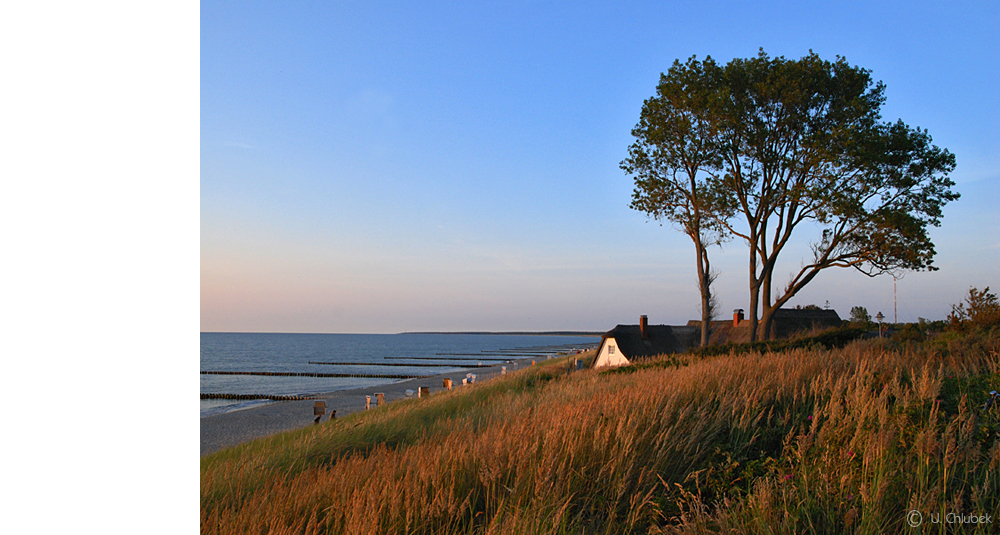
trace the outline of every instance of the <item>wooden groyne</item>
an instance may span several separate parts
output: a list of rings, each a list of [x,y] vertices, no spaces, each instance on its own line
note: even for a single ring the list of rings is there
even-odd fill
[[[276,401],[291,401],[320,399],[316,396],[279,395],[257,394],[242,394],[220,393],[202,393],[200,396],[201,399],[216,399],[239,400],[247,400],[266,399]]]
[[[306,377],[345,378],[376,378],[399,379],[406,379],[430,377],[434,375],[387,374],[357,374],[298,372],[259,372],[237,371],[201,371],[200,374],[213,375],[241,375],[264,376],[283,376]]]
[[[322,365],[362,366],[390,366],[413,367],[443,367],[464,368],[487,367],[495,366],[498,364],[442,364],[420,363],[371,363],[349,362],[318,362],[310,361],[309,364]]]
[[[447,356],[464,356],[468,357],[473,356],[477,356],[481,358],[471,360],[506,360],[547,356],[555,353],[487,353],[435,353],[436,355]],[[387,358],[395,358],[393,357],[384,357]]]
[[[489,356],[480,356],[479,354],[471,353],[436,353],[436,355],[441,355],[444,357],[382,357],[385,359],[396,359],[401,360],[405,359],[420,360],[436,360],[459,361],[507,361],[513,359],[509,357]],[[453,358],[452,355],[459,356],[479,356],[480,358]]]

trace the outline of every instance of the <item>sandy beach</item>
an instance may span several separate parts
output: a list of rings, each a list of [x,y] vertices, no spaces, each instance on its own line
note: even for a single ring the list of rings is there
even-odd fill
[[[313,409],[315,400],[277,402],[255,407],[201,418],[200,429],[202,456],[258,438],[285,431],[313,425],[314,420]],[[495,366],[465,370],[403,381],[386,385],[338,391],[321,394],[316,398],[325,400],[327,413],[325,421],[334,409],[338,418],[365,409],[365,396],[384,392],[386,402],[406,398],[406,390],[418,391],[419,387],[429,387],[432,394],[443,390],[443,378],[451,378],[455,388],[461,388],[462,381],[469,372],[477,374],[477,382],[501,373],[501,366],[507,366],[507,374],[531,365],[533,358],[513,359],[511,363],[499,363]]]

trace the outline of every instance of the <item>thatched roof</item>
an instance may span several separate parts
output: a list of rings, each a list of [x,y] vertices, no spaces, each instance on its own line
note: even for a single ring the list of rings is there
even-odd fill
[[[835,310],[811,309],[780,309],[775,312],[772,322],[772,337],[777,338],[785,338],[799,332],[811,330],[815,328],[822,329],[842,326],[842,321]],[[749,341],[749,320],[745,319],[735,328],[732,320],[712,321],[711,325],[712,333],[710,337],[710,344],[737,343]],[[700,329],[701,322],[697,320],[692,320],[686,325]]]
[[[647,325],[649,335],[647,339],[642,338],[639,325],[618,325],[603,335],[602,343],[608,338],[614,338],[622,354],[631,361],[663,354],[680,353],[697,344],[699,332],[696,328],[664,325]]]
[[[838,327],[843,323],[835,310],[811,309],[778,309],[773,315],[773,335],[778,338],[783,338],[800,331],[806,331],[816,328]]]

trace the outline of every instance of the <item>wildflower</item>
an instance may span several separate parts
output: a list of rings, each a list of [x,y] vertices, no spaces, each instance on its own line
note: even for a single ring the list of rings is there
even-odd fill
[[[787,481],[791,479],[792,477],[792,475],[791,474],[788,474],[784,475],[784,480]]]
[[[852,451],[848,451],[847,453],[848,457],[852,457],[854,456],[854,452]]]
[[[845,525],[850,526],[858,516],[858,512],[856,508],[853,508],[847,512],[845,516]]]
[[[811,415],[807,416],[808,421],[809,420],[811,420],[814,418],[812,417],[814,416]]]

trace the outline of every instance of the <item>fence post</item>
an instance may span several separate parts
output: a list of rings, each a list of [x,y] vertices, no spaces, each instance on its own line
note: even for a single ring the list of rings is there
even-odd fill
[[[371,397],[370,395],[366,395],[366,410],[370,410],[371,406]]]

